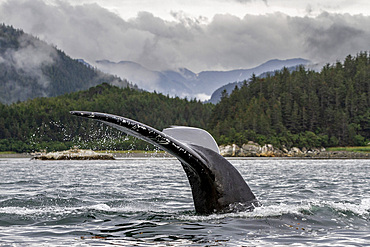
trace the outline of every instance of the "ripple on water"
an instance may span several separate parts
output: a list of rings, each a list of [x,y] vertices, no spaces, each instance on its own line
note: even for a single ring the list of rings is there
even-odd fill
[[[370,201],[368,193],[370,166],[366,161],[337,160],[333,161],[291,160],[272,159],[268,160],[231,160],[242,174],[263,205],[251,212],[242,212],[223,214],[201,215],[195,214],[189,185],[180,163],[173,159],[131,159],[115,161],[53,162],[33,162],[19,160],[0,160],[0,174],[2,178],[0,190],[0,245],[20,246],[59,245],[84,246],[126,245],[131,246],[228,246],[265,245],[282,246],[287,244],[324,246],[331,245],[365,245],[369,243]]]

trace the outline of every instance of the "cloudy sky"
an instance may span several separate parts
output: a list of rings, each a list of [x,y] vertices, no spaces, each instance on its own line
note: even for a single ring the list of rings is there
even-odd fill
[[[137,62],[150,69],[157,70],[185,67],[195,72],[206,70],[224,70],[253,67],[271,59],[305,58],[320,64],[344,59],[346,55],[370,50],[370,0],[364,0],[230,0],[150,0],[0,0],[0,22],[22,29],[54,45],[74,58],[82,58],[93,64],[97,60],[106,59],[117,62],[122,60]]]

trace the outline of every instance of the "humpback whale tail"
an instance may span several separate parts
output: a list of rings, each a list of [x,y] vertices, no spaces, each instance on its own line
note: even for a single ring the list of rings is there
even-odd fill
[[[191,188],[196,212],[202,214],[208,214],[218,212],[227,212],[237,210],[253,210],[259,203],[255,196],[245,181],[235,167],[219,154],[219,150],[217,144],[212,136],[204,130],[190,127],[176,126],[160,131],[142,123],[123,117],[104,113],[81,111],[70,111],[71,114],[100,121],[120,130],[132,136],[136,137],[156,146],[173,155],[180,161],[189,181]]]

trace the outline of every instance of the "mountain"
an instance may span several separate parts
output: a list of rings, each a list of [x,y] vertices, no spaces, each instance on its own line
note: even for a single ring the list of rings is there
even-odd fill
[[[244,81],[238,81],[240,82],[235,82],[229,83],[217,89],[212,93],[211,98],[206,102],[209,103],[216,104],[220,102],[222,97],[223,92],[226,92],[228,96],[229,95],[230,95],[235,88],[236,87],[240,88],[244,83]]]
[[[50,97],[60,95],[67,93],[86,89],[104,82],[123,87],[133,87],[127,81],[99,71],[90,66],[86,66],[82,61],[75,60],[66,55],[64,52],[20,30],[15,29],[2,23],[0,26],[0,102],[6,104],[37,97]]]
[[[122,87],[135,87],[127,81],[134,83],[144,90],[155,91],[166,95],[192,98],[196,98],[200,100],[208,100],[213,92],[218,88],[228,83],[249,79],[253,73],[258,75],[264,72],[308,63],[305,59],[271,60],[255,68],[226,71],[204,71],[197,74],[185,68],[181,68],[174,70],[156,71],[148,69],[136,63],[128,61],[123,61],[116,63],[105,59],[90,64],[82,59],[72,59],[62,51],[24,32],[2,24],[0,28],[0,102],[8,104],[36,97],[50,97],[87,89],[105,82]]]
[[[247,140],[264,144],[268,143],[274,146],[284,146],[289,149],[293,146],[309,148],[316,147],[366,145],[370,139],[370,55],[366,52],[361,52],[355,57],[348,55],[343,62],[338,62],[334,65],[326,65],[318,72],[301,67],[291,72],[286,68],[264,78],[252,77],[247,84],[221,100],[215,107],[207,128],[219,143],[243,145]]]
[[[167,95],[174,96],[184,97],[192,95],[193,92],[190,88],[188,84],[188,78],[185,74],[181,73],[181,69],[178,71],[153,71],[148,69],[137,63],[129,61],[121,61],[117,63],[106,60],[100,60],[96,62],[96,67],[105,72],[111,74],[123,77],[139,86],[139,87],[143,89],[151,92],[156,91]],[[192,77],[196,75],[189,71]]]
[[[242,81],[237,81],[224,85],[217,89],[213,92],[210,99],[206,101],[208,103],[217,104],[221,99],[223,92],[226,90],[227,95],[230,95],[235,88],[236,87],[240,88],[242,87],[244,83],[249,81],[249,78],[248,80]],[[283,69],[279,69],[277,70],[268,70],[258,75],[259,78],[264,78],[268,76],[268,75],[282,70]],[[284,68],[286,68],[291,72],[296,70],[296,69],[300,67],[297,64],[291,63],[295,65],[289,67],[285,66]],[[274,63],[279,60],[270,60]],[[268,66],[265,67],[268,68]],[[288,62],[287,65],[289,64]],[[304,64],[303,62],[302,65]]]
[[[117,63],[105,60],[96,61],[96,67],[107,73],[114,74],[118,76],[123,77],[137,84],[139,87],[149,91],[155,91],[174,96],[196,98],[202,100],[208,100],[213,92],[220,87],[229,83],[247,80],[254,74],[259,75],[265,72],[279,70],[285,67],[294,67],[300,65],[307,65],[310,61],[296,57],[295,59],[281,60],[275,59],[269,61],[254,68],[225,71],[204,71],[197,74],[185,68],[181,68],[176,70],[154,71],[146,68],[136,63],[128,61],[122,61]]]

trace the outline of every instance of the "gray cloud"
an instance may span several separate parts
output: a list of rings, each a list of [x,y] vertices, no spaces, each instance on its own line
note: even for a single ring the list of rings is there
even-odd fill
[[[256,16],[247,14],[243,19],[232,15],[216,15],[213,19],[206,22],[204,18],[191,18],[180,12],[173,12],[174,21],[167,21],[146,12],[139,13],[137,17],[127,20],[121,18],[96,4],[88,4],[73,6],[61,1],[49,4],[41,0],[26,1],[16,0],[10,0],[0,5],[0,21],[25,30],[53,44],[75,58],[83,58],[90,62],[101,59],[108,59],[114,61],[127,60],[137,62],[148,68],[157,70],[180,67],[186,67],[196,72],[203,70],[246,68],[254,66],[273,58],[285,59],[296,57],[301,57],[320,62],[334,62],[339,59],[343,59],[347,55],[370,49],[368,43],[370,36],[370,16],[359,16],[324,13],[315,18],[303,17],[290,17],[282,13],[278,13]]]
[[[347,14],[335,14],[323,13],[315,18],[293,18],[293,22],[292,26],[302,42],[306,56],[315,61],[321,63],[334,62],[337,60],[342,60],[349,54],[355,54],[361,51],[369,51],[370,30],[366,27],[370,27],[370,17],[361,15],[352,16]]]
[[[0,63],[5,63],[9,66],[15,69],[20,73],[24,73],[37,79],[38,83],[45,88],[49,83],[49,79],[43,74],[42,69],[44,66],[53,64],[57,57],[56,50],[52,47],[41,41],[33,39],[30,39],[30,36],[25,34],[21,36],[18,40],[19,44],[19,48],[15,49],[7,49],[2,56],[0,54]]]

